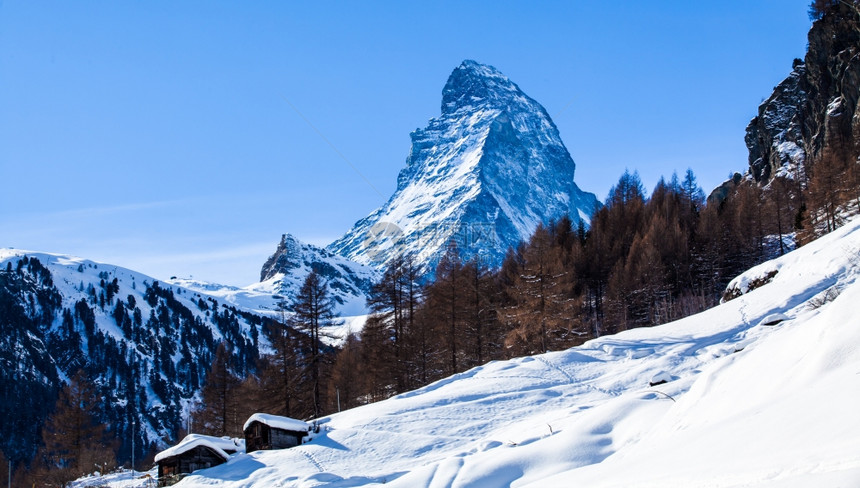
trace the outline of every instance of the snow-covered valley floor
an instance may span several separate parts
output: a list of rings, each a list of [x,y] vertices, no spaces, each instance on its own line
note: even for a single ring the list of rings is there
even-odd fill
[[[294,449],[239,454],[223,465],[195,473],[177,487],[349,487],[382,485],[398,487],[534,486],[641,487],[859,487],[860,483],[860,289],[860,218],[837,231],[781,258],[751,269],[732,283],[743,292],[756,279],[777,271],[771,282],[707,312],[666,325],[603,337],[566,351],[484,365],[395,398],[321,419],[323,430],[313,441]],[[760,323],[777,312],[788,319],[770,327]],[[648,384],[660,372],[672,381],[652,387]]]

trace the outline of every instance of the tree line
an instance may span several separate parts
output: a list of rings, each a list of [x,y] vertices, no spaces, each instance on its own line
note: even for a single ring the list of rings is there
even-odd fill
[[[351,407],[383,399],[490,361],[568,348],[599,336],[632,328],[658,325],[700,312],[734,297],[722,295],[729,281],[742,271],[806,243],[840,226],[848,215],[860,213],[860,167],[856,148],[850,144],[835,145],[803,173],[778,175],[764,185],[737,174],[707,200],[691,169],[681,177],[661,178],[647,197],[638,174],[625,171],[591,219],[590,227],[565,217],[545,225],[539,225],[529,240],[508,251],[501,268],[492,270],[477,260],[462,261],[456,243],[452,242],[437,267],[434,281],[424,284],[409,255],[393,260],[367,301],[371,313],[361,334],[347,338],[332,365],[331,387],[341,392],[341,404]]]
[[[432,281],[427,281],[409,253],[394,258],[371,289],[367,303],[370,313],[362,330],[343,339],[337,348],[322,340],[329,325],[337,322],[324,281],[312,272],[289,308],[296,311],[265,323],[262,328],[273,350],[261,356],[257,373],[244,379],[232,372],[227,351],[217,353],[194,422],[195,430],[220,435],[240,435],[243,421],[257,410],[306,419],[384,399],[490,361],[568,348],[598,336],[632,328],[657,325],[696,313],[718,304],[728,281],[746,268],[793,248],[793,237],[806,223],[800,189],[792,180],[777,179],[765,188],[748,179],[736,178],[723,195],[708,202],[690,169],[680,178],[661,179],[648,196],[637,173],[625,172],[611,189],[605,202],[592,217],[590,227],[565,217],[537,228],[531,238],[508,251],[501,267],[493,270],[477,259],[463,260],[457,243],[452,241],[437,266]]]
[[[331,387],[340,393],[341,407],[351,407],[383,399],[493,360],[541,353],[575,346],[597,336],[633,328],[661,324],[699,312],[717,304],[728,281],[744,269],[791,248],[800,198],[786,182],[765,188],[739,177],[724,197],[707,202],[692,170],[681,178],[661,179],[648,197],[637,173],[625,172],[610,191],[607,200],[592,217],[590,227],[565,217],[537,228],[529,240],[509,250],[500,269],[491,269],[478,260],[462,261],[456,242],[451,242],[437,267],[434,281],[424,284],[410,255],[393,260],[371,292],[368,304],[371,313],[361,333],[346,339],[331,368]]]

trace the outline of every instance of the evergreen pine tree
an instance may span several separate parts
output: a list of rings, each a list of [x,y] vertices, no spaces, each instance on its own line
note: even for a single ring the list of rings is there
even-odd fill
[[[231,370],[231,364],[232,348],[222,341],[217,348],[212,366],[206,378],[206,382],[201,392],[201,400],[194,417],[194,425],[199,427],[201,433],[217,436],[237,436],[241,434],[241,426],[238,411],[239,398],[238,393],[239,378]]]
[[[42,429],[43,448],[40,456],[43,468],[41,478],[49,483],[62,485],[66,482],[97,470],[102,471],[112,468],[115,463],[115,453],[107,440],[105,426],[101,424],[96,415],[100,410],[100,401],[93,386],[87,379],[83,371],[79,370],[60,392],[54,411],[47,420]]]
[[[461,370],[461,340],[460,328],[463,320],[463,301],[465,297],[465,289],[463,267],[456,242],[452,240],[448,244],[446,251],[436,268],[436,279],[432,287],[428,289],[428,308],[433,311],[432,319],[439,329],[439,336],[442,340],[442,347],[448,359],[446,373],[455,374]]]
[[[326,364],[329,360],[324,353],[322,339],[326,328],[335,325],[334,303],[328,292],[327,284],[316,271],[310,271],[293,302],[294,315],[291,322],[297,330],[306,334],[310,358],[308,367],[310,371],[310,381],[312,392],[312,414],[315,419],[323,414],[323,384]]]
[[[513,355],[541,353],[572,344],[585,333],[576,318],[579,314],[581,302],[574,292],[574,271],[572,266],[566,266],[565,261],[575,239],[568,219],[559,226],[547,227],[540,224],[522,253],[522,263],[511,290],[513,303],[507,312],[515,325],[506,338],[506,346]]]
[[[349,333],[337,355],[332,370],[329,396],[332,402],[330,411],[340,411],[355,407],[361,404],[365,391],[364,379],[365,375],[362,369],[361,354],[361,344],[357,336]]]
[[[260,408],[274,414],[290,417],[298,416],[298,385],[301,377],[299,363],[301,352],[296,333],[287,325],[288,319],[287,304],[283,302],[279,303],[280,320],[267,323],[264,328],[274,352],[261,359],[260,374],[260,386],[265,393]]]

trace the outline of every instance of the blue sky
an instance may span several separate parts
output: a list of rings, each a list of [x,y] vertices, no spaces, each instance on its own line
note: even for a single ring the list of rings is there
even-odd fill
[[[733,172],[748,167],[743,130],[759,104],[790,71],[792,59],[805,54],[808,0],[553,2],[260,2],[76,1],[0,1],[0,246],[72,254],[124,266],[161,278],[177,275],[243,286],[259,279],[259,269],[285,231],[313,244],[327,244],[388,199],[410,148],[409,133],[439,114],[442,88],[450,72],[465,58],[496,66],[549,111],[576,164],[576,183],[603,198],[625,168],[638,170],[649,190],[660,176],[693,168],[706,193]]]

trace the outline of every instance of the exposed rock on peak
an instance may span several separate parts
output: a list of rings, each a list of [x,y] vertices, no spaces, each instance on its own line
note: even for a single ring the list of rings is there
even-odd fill
[[[484,65],[471,60],[466,60],[451,73],[443,90],[442,106],[441,110],[442,114],[452,113],[463,108],[489,104],[494,102],[504,108],[505,102],[510,102],[510,98],[522,94],[518,86],[492,66]]]

